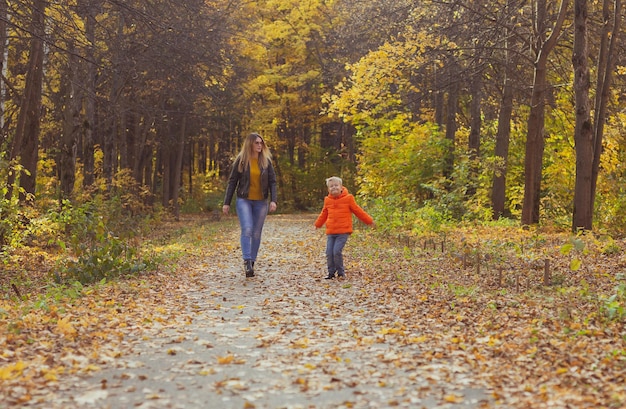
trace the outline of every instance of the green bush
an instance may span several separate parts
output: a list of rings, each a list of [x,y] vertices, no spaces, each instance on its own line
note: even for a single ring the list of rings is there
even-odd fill
[[[3,260],[11,249],[20,247],[23,243],[28,234],[26,227],[30,218],[30,214],[33,209],[27,206],[23,206],[20,202],[21,197],[27,196],[24,190],[19,184],[19,174],[24,170],[20,165],[13,166],[2,160],[0,163],[0,179],[6,182],[0,186],[0,243],[2,247],[1,253]],[[17,175],[12,185],[7,184],[8,175],[14,173]],[[26,197],[29,202],[32,198]]]
[[[626,283],[621,283],[615,287],[615,293],[609,297],[604,299],[601,307],[601,311],[603,315],[608,319],[612,321],[622,321],[626,319]]]
[[[58,239],[57,244],[66,252],[67,257],[59,261],[55,275],[55,282],[65,282],[78,281],[84,284],[92,283],[126,274],[133,274],[146,269],[147,265],[138,255],[138,250],[129,244],[130,240],[124,240],[110,230],[107,225],[106,218],[99,213],[92,202],[76,207],[66,200],[62,204],[61,211],[51,211],[49,215],[50,219],[58,223],[65,232],[64,236]],[[128,236],[128,232],[123,232]]]

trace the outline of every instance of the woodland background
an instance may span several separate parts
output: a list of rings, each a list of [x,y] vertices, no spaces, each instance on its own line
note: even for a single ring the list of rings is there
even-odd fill
[[[324,178],[338,174],[371,212],[384,232],[412,237],[466,223],[553,227],[574,232],[593,231],[618,238],[626,227],[626,194],[624,184],[626,78],[621,1],[547,0],[458,1],[362,0],[195,0],[1,1],[0,6],[1,87],[0,236],[4,266],[20,265],[25,248],[48,247],[72,256],[56,274],[92,281],[114,272],[145,267],[134,258],[133,240],[147,224],[172,214],[220,211],[225,176],[245,134],[252,131],[263,134],[272,152],[278,175],[281,212],[317,209],[325,193]]]
[[[201,291],[209,311],[226,301],[211,277],[217,277],[236,293],[256,284],[235,277],[237,219],[220,217],[226,176],[246,134],[259,131],[272,151],[279,182],[279,211],[288,214],[270,216],[258,282],[281,283],[266,293],[285,307],[281,330],[292,331],[306,315],[324,320],[329,295],[344,314],[340,293],[357,312],[349,339],[386,338],[395,348],[417,343],[423,353],[407,360],[413,372],[416,362],[450,364],[457,358],[488,382],[494,401],[517,407],[623,408],[626,403],[626,192],[624,188],[626,144],[626,52],[622,0],[46,0],[0,1],[0,346],[0,402],[49,406],[65,381],[98,370],[98,365],[130,354],[122,345],[162,319],[187,318],[186,294]],[[323,280],[323,233],[314,238],[309,219],[319,210],[326,191],[324,178],[337,174],[377,222],[375,230],[356,228],[346,255],[352,264],[347,282]],[[403,359],[371,363],[391,367],[399,374]],[[313,334],[328,342],[330,331],[313,327]],[[444,395],[441,403],[461,401],[461,396]],[[317,378],[333,372],[321,365]],[[275,324],[261,320],[258,331]],[[287,247],[296,259],[285,258]]]

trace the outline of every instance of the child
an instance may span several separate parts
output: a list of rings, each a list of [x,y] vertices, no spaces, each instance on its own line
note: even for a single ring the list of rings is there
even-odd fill
[[[352,213],[354,213],[360,220],[369,225],[375,226],[373,218],[362,209],[356,202],[354,196],[350,194],[346,188],[342,186],[342,179],[334,176],[326,179],[329,194],[325,197],[323,209],[314,224],[316,229],[322,227],[326,222],[326,231],[327,239],[326,252],[328,272],[326,279],[333,279],[336,272],[339,277],[345,277],[345,273],[342,252],[347,240],[353,229]]]

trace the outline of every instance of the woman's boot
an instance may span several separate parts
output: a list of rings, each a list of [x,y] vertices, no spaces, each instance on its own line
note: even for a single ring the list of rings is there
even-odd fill
[[[246,272],[246,277],[253,277],[255,276],[253,266],[253,262],[250,260],[245,260],[244,264],[245,274]]]

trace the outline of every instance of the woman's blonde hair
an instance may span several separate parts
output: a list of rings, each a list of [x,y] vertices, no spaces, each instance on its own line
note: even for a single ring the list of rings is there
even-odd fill
[[[261,139],[263,148],[258,157],[258,163],[261,168],[264,169],[268,167],[272,157],[268,147],[265,143],[264,139],[257,133],[252,133],[247,136],[237,157],[239,160],[238,171],[241,172],[249,166],[252,153],[254,150],[254,144],[259,137]]]

